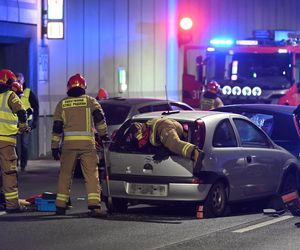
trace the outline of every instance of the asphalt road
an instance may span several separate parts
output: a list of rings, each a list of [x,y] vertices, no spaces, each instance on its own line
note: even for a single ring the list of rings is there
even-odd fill
[[[20,214],[6,214],[0,211],[0,249],[18,250],[53,249],[146,249],[226,249],[230,250],[235,249],[283,250],[287,249],[296,250],[300,249],[300,228],[295,227],[294,223],[300,221],[300,218],[295,218],[289,212],[277,217],[271,217],[250,209],[237,212],[225,217],[213,219],[196,219],[193,213],[181,207],[169,207],[139,206],[131,207],[127,214],[115,214],[99,219],[87,217],[87,209],[84,183],[83,179],[74,179],[71,193],[73,208],[69,210],[66,216],[56,216],[51,212],[28,212]],[[57,161],[30,161],[27,173],[19,175],[20,197],[25,198],[47,191],[55,192],[59,167]]]

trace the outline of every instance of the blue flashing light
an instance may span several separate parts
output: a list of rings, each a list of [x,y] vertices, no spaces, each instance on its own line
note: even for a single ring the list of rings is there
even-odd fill
[[[214,39],[210,40],[210,44],[211,44],[215,46],[225,46],[223,47],[232,46],[234,43],[235,42],[231,39],[221,39],[217,38],[219,39]]]

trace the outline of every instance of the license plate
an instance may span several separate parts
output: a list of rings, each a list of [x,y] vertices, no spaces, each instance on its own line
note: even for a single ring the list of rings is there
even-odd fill
[[[132,183],[128,183],[127,190],[128,194],[146,196],[167,196],[168,191],[167,189],[167,185],[151,184],[146,184]]]

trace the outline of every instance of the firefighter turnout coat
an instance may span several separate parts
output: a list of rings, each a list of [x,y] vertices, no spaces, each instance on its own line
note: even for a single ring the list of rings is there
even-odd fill
[[[222,101],[217,95],[218,94],[208,92],[204,92],[204,93],[201,99],[200,105],[200,109],[203,110],[211,110],[215,108],[224,106],[224,105]]]
[[[180,139],[184,137],[183,127],[180,123],[175,120],[168,118],[156,118],[150,120],[146,122],[146,126],[137,123],[136,127],[137,129],[135,136],[138,141],[142,139],[142,135],[148,127],[150,129],[149,142],[154,146],[159,146],[162,144],[172,152],[182,156],[188,158],[192,159],[194,151],[197,147],[195,145]]]
[[[65,208],[70,196],[70,190],[73,174],[77,159],[80,159],[86,187],[88,204],[89,209],[100,208],[100,188],[98,170],[98,158],[95,146],[95,138],[93,130],[94,128],[101,137],[107,135],[107,127],[103,111],[100,105],[95,98],[89,96],[85,94],[78,97],[67,97],[63,99],[57,104],[53,119],[54,119],[51,146],[52,149],[57,149],[62,147],[61,158],[60,156],[61,166],[58,183],[58,188],[56,202],[56,207]],[[96,120],[94,114],[98,114]]]
[[[6,91],[0,94],[0,165],[2,174],[3,184],[2,188],[4,193],[6,205],[6,210],[13,210],[19,208],[18,196],[17,172],[17,165],[16,142],[16,136],[19,130],[18,125],[18,118],[17,113],[23,110],[24,116],[24,120],[22,121],[27,127],[26,118],[26,114],[25,109],[19,97],[12,91]]]

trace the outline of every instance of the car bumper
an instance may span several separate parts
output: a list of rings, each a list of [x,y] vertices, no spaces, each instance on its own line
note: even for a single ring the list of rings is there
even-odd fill
[[[163,194],[155,194],[143,193],[143,191],[139,193],[132,193],[129,187],[131,183],[124,181],[114,180],[110,180],[110,188],[111,196],[117,198],[122,198],[130,200],[157,201],[183,202],[197,202],[205,200],[212,185],[213,184],[205,184],[183,183],[167,183],[161,184],[157,183],[153,184],[153,186],[157,187],[162,186],[166,187],[166,192]],[[107,188],[106,181],[102,179],[101,183],[102,189],[102,194],[107,197]],[[139,184],[142,185],[152,185],[148,183]]]

